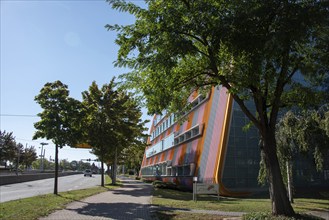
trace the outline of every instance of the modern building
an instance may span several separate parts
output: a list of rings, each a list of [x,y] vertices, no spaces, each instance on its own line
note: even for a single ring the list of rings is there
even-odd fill
[[[195,91],[191,94],[188,100],[192,107],[190,111],[186,113],[182,123],[176,121],[173,115],[164,114],[154,116],[152,125],[150,130],[149,145],[145,150],[141,171],[141,176],[145,179],[154,180],[158,179],[167,182],[173,182],[191,189],[193,182],[193,177],[197,176],[199,182],[220,183],[220,194],[230,196],[237,196],[260,189],[257,179],[259,170],[260,156],[258,130],[253,125],[248,129],[243,129],[250,121],[244,114],[238,105],[227,92],[226,88],[218,86],[212,88],[208,94],[204,96]],[[254,106],[251,102],[246,104],[251,110]],[[300,171],[295,170],[295,175]]]

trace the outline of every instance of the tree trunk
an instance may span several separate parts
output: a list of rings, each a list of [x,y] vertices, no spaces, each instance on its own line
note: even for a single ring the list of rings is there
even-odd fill
[[[289,199],[290,203],[294,203],[293,199],[292,190],[292,184],[291,179],[292,181],[291,174],[291,170],[292,170],[291,166],[290,161],[287,161],[286,164],[287,168],[286,166],[287,172],[287,186]]]
[[[101,162],[101,186],[104,187],[104,166],[103,161],[103,157],[102,155]]]
[[[276,147],[275,132],[269,129],[265,133],[265,137],[263,137],[263,147],[265,163],[268,176],[269,185],[269,189],[272,206],[272,215],[280,215],[291,216],[295,215],[294,211],[290,203],[288,198],[287,193],[282,177],[278,160],[276,152]]]
[[[55,171],[54,186],[54,194],[57,195],[58,193],[58,146],[56,143],[55,148]]]
[[[116,178],[117,164],[117,146],[115,149],[115,157],[113,167],[113,175],[112,184],[115,185],[116,183]]]

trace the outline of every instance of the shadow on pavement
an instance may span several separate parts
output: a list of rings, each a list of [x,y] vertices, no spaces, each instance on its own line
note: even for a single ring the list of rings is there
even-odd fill
[[[81,215],[83,215],[95,217],[105,217],[115,219],[152,219],[149,212],[150,205],[148,204],[125,203],[99,203],[95,204],[93,203],[89,203],[89,204],[83,207],[84,208],[72,209],[66,209],[71,211],[76,212]]]
[[[150,196],[152,188],[152,185],[148,185],[142,184],[141,185],[137,184],[125,184],[124,186],[113,191],[113,194],[126,195],[132,196],[135,197]],[[127,190],[127,189],[131,189],[132,190]]]

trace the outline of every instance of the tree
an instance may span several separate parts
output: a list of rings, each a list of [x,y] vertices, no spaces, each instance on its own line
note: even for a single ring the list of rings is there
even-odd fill
[[[55,166],[54,162],[47,160],[49,159],[44,158],[43,161],[44,170],[55,170]],[[35,169],[40,169],[40,167],[42,159],[40,158],[32,162],[32,168]]]
[[[122,154],[122,159],[123,163],[127,168],[128,169],[132,169],[138,174],[140,170],[144,154],[145,148],[147,145],[146,141],[140,141],[140,143],[139,144],[135,144],[127,148],[123,149]]]
[[[278,153],[282,161],[287,161],[292,160],[297,152],[302,153],[310,153],[313,155],[315,164],[318,171],[322,170],[325,152],[329,150],[329,136],[326,130],[328,126],[326,123],[328,119],[329,112],[328,109],[322,112],[313,110],[304,111],[300,113],[296,114],[291,111],[287,112],[277,125],[277,139]]]
[[[71,166],[69,161],[67,159],[63,159],[59,162],[61,163],[59,164],[61,169],[64,170],[70,170]]]
[[[21,163],[24,164],[25,168],[29,168],[32,164],[37,158],[37,154],[36,150],[34,146],[29,146],[31,147],[26,147],[23,151],[21,155]]]
[[[150,113],[160,113],[164,108],[174,112],[182,111],[190,92],[194,90],[207,91],[210,86],[223,85],[238,105],[258,130],[262,141],[260,146],[264,159],[269,182],[269,189],[273,215],[294,215],[294,210],[289,202],[280,171],[276,148],[275,129],[280,109],[284,106],[298,105],[302,107],[312,101],[328,102],[328,98],[319,88],[324,79],[328,80],[329,59],[328,55],[329,36],[328,22],[329,16],[328,2],[322,1],[258,1],[245,1],[237,0],[233,1],[203,0],[198,1],[182,0],[147,0],[147,9],[119,0],[108,0],[114,9],[130,13],[137,18],[134,24],[125,26],[107,25],[107,29],[119,32],[116,42],[120,47],[116,65],[135,69],[123,76],[126,86],[140,92],[146,100],[146,105]],[[253,100],[256,112],[246,106],[245,100]]]
[[[277,147],[277,153],[279,160],[281,170],[284,181],[289,190],[289,183],[292,179],[288,177],[292,175],[291,161],[294,161],[298,154],[311,155],[313,156],[315,166],[317,171],[321,171],[323,167],[324,158],[327,152],[329,152],[329,135],[326,131],[329,112],[327,107],[324,106],[317,111],[313,110],[309,110],[295,113],[289,110],[280,120],[277,125],[276,133]],[[261,183],[264,184],[266,179],[266,171],[264,172],[260,172],[259,178]],[[290,191],[290,201],[292,201],[292,194]],[[262,167],[261,171],[264,171],[264,167]]]
[[[79,161],[74,160],[70,162],[70,169],[74,171],[77,170],[78,170],[79,167],[77,166],[79,165],[78,162]]]
[[[99,157],[102,165],[102,170],[104,170],[103,163],[112,164],[112,171],[116,170],[117,155],[120,154],[121,150],[131,144],[135,143],[137,140],[136,138],[142,135],[141,133],[145,130],[144,125],[147,122],[142,122],[140,118],[142,114],[140,109],[137,104],[125,91],[115,88],[116,85],[114,77],[109,84],[104,84],[100,90],[95,82],[93,82],[88,91],[83,92],[83,103],[87,112],[87,119],[84,127],[85,129],[86,140],[89,145],[93,146],[92,152]],[[112,183],[116,184],[116,174],[112,175]],[[104,178],[102,173],[102,186],[104,186]]]
[[[13,161],[15,157],[16,147],[15,137],[13,136],[12,132],[0,131],[0,161],[2,164],[3,162],[6,168],[7,164],[7,161]]]
[[[56,81],[52,83],[46,83],[40,92],[40,94],[35,97],[35,101],[43,108],[43,111],[37,115],[42,119],[40,121],[35,123],[34,126],[37,130],[32,139],[45,138],[48,140],[52,140],[55,145],[55,169],[54,190],[54,194],[57,194],[58,190],[58,148],[61,148],[66,145],[75,146],[81,139],[82,134],[80,130],[83,123],[84,116],[84,112],[80,102],[70,97],[68,87],[60,81]]]
[[[79,171],[83,171],[87,169],[90,169],[91,167],[90,163],[84,163],[83,161],[79,161],[78,164],[78,169]]]

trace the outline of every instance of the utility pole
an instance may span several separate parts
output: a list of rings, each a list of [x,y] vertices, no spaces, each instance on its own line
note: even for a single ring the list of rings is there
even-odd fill
[[[44,144],[45,145],[48,145],[48,143],[43,142],[39,144],[41,144],[41,153],[40,158],[41,156],[41,162],[40,169],[42,172],[44,168],[43,164],[44,160],[45,152],[43,149]]]

